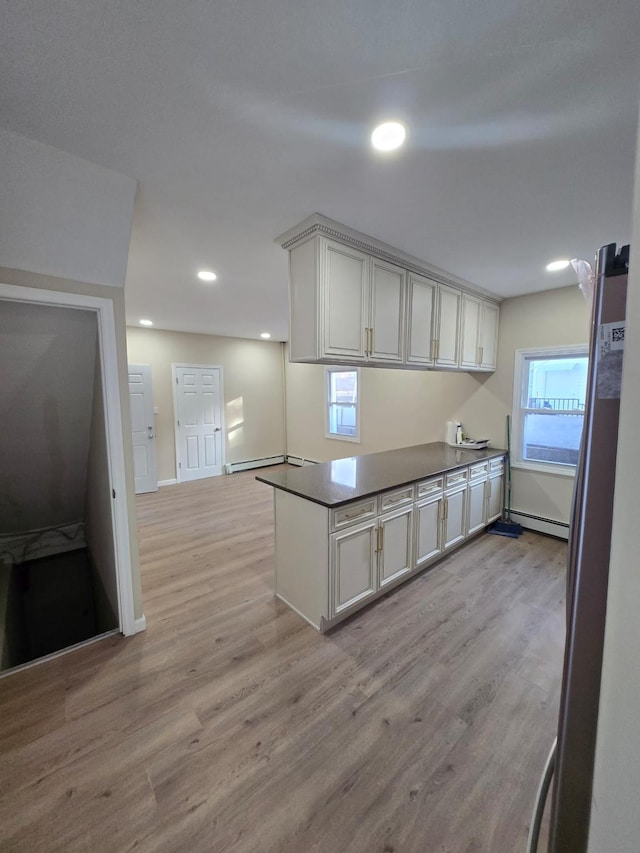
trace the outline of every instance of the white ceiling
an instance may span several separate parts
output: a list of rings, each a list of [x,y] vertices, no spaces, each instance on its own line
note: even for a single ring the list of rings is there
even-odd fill
[[[268,329],[277,340],[287,337],[287,260],[274,238],[316,210],[501,295],[514,295],[572,283],[572,271],[550,276],[543,266],[556,257],[592,257],[601,243],[630,240],[633,167],[640,89],[640,3],[636,0],[386,0],[135,0],[0,0],[0,125],[138,179],[139,185],[126,288],[128,322],[151,316],[157,327],[249,337]],[[376,156],[367,143],[372,126],[389,116],[404,119],[410,130],[409,142],[399,155]],[[201,284],[194,275],[203,266],[219,273],[215,285]]]

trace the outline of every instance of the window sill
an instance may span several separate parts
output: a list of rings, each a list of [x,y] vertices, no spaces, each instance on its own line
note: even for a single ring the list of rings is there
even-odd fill
[[[360,443],[360,439],[359,436],[350,436],[334,434],[329,433],[325,433],[325,438],[336,440],[349,442],[354,443]]]
[[[521,461],[511,461],[511,468],[530,472],[557,475],[564,477],[575,477],[576,470],[576,466],[570,465],[564,465],[559,463],[551,464]]]

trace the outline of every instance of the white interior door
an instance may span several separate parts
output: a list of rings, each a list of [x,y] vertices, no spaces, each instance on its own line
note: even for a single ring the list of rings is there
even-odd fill
[[[133,442],[135,489],[136,494],[158,491],[157,473],[155,428],[153,407],[151,365],[129,365],[129,392]]]
[[[224,462],[222,388],[222,367],[175,365],[176,409],[177,418],[176,429],[176,438],[178,470],[178,481],[186,481],[221,475]]]

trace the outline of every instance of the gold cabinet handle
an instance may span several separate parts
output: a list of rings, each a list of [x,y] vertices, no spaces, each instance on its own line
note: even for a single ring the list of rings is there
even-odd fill
[[[483,347],[479,347],[479,358],[478,363],[481,365],[483,362]]]
[[[434,339],[433,342],[433,360],[436,361],[439,359],[439,339]]]
[[[376,543],[375,552],[378,553],[382,552],[383,548],[383,528],[380,526],[376,528]]]
[[[370,327],[365,327],[365,355],[372,355],[372,335],[373,329]]]

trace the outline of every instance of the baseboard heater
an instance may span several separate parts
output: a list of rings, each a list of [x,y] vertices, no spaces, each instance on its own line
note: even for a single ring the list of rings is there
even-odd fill
[[[301,467],[303,466],[319,464],[314,460],[307,459],[299,456],[287,455],[286,459],[287,463]]]
[[[285,463],[285,455],[277,455],[275,456],[265,457],[233,463],[229,463],[225,465],[225,473],[229,474],[241,471]]]
[[[564,539],[568,539],[569,531],[569,524],[520,511],[512,510],[511,513],[512,520],[519,522],[524,528],[547,534]]]

